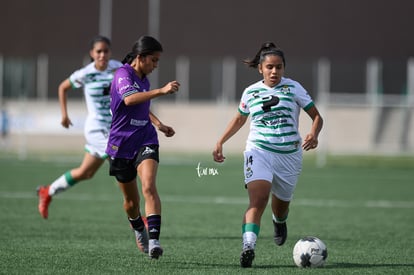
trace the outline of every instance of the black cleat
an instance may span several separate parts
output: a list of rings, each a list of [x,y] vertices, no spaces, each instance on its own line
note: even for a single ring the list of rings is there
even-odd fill
[[[240,263],[241,267],[246,268],[252,267],[252,263],[253,261],[255,256],[254,249],[249,247],[245,249],[244,248],[240,256]]]
[[[274,230],[274,241],[276,244],[276,245],[280,246],[284,244],[287,238],[287,227],[286,222],[281,223],[277,223],[274,221],[273,220]]]

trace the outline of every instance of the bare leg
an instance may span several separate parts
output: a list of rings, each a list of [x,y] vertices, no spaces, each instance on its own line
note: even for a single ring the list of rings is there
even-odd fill
[[[240,256],[240,263],[242,267],[252,267],[252,262],[255,257],[254,251],[257,238],[259,234],[261,218],[269,200],[269,196],[271,188],[271,184],[267,181],[263,180],[257,180],[247,184],[248,191],[249,197],[249,205],[245,213],[243,220],[242,228],[243,248],[242,252]]]
[[[89,179],[93,177],[96,172],[101,166],[104,162],[105,160],[94,156],[88,153],[85,153],[84,158],[80,166],[71,170],[70,172],[72,177],[75,181],[79,181]]]
[[[259,180],[251,182],[247,185],[249,196],[249,205],[246,211],[244,216],[243,223],[252,223],[260,225],[261,218],[264,211],[267,205],[271,188],[271,184],[267,181],[262,180]]]
[[[152,159],[145,159],[138,167],[138,174],[140,178],[142,186],[142,192],[145,199],[145,208],[147,216],[148,231],[149,239],[149,256],[154,259],[158,259],[163,253],[163,249],[160,245],[159,241],[161,226],[161,203],[156,186],[156,177],[158,165],[158,162]]]
[[[272,195],[272,204],[271,202],[272,207],[272,211],[275,216],[280,220],[282,220],[286,218],[288,214],[290,201],[283,201],[278,198],[273,194]]]
[[[118,183],[124,197],[124,201],[123,206],[129,218],[134,219],[140,216],[140,212],[139,205],[140,199],[137,186],[136,180],[135,179],[128,183]]]
[[[138,174],[140,178],[142,186],[142,191],[145,201],[145,210],[147,216],[152,215],[161,215],[161,203],[156,186],[156,176],[157,172],[158,164],[155,160],[149,159],[145,159],[147,160],[142,161],[138,168]]]
[[[139,250],[145,253],[148,253],[148,237],[143,220],[142,221],[140,210],[140,199],[136,179],[135,179],[127,183],[119,183],[119,186],[123,194],[124,198],[124,209],[127,214],[130,223],[133,230],[135,234],[136,243]]]
[[[80,166],[69,171],[65,173],[56,179],[50,184],[48,193],[51,197],[58,193],[66,190],[72,186],[83,180],[86,180],[92,178],[96,172],[101,166],[104,162],[104,159],[98,158],[88,153],[85,153],[84,158]],[[46,204],[44,208],[48,208]]]

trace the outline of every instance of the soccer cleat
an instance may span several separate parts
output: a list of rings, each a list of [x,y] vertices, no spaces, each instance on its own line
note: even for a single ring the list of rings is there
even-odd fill
[[[248,268],[252,266],[252,263],[255,257],[254,248],[251,246],[245,246],[240,256],[240,263],[241,267],[246,268]]]
[[[276,244],[276,245],[280,246],[284,244],[287,238],[287,226],[286,222],[280,223],[276,223],[273,219],[274,231],[274,241]]]
[[[160,245],[159,240],[154,239],[150,239],[149,242],[149,257],[152,259],[158,259],[160,255],[161,257],[163,253],[163,250],[161,246]]]
[[[144,227],[143,231],[140,231],[133,229],[134,233],[135,233],[136,243],[139,250],[144,253],[148,253],[148,236],[146,228]]]
[[[39,198],[38,209],[41,216],[45,219],[49,218],[48,217],[48,207],[52,199],[52,198],[49,194],[49,186],[38,186],[36,191]]]

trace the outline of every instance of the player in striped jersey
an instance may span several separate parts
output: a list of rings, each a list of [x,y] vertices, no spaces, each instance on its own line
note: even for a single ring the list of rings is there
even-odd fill
[[[248,87],[243,92],[237,113],[230,123],[217,143],[213,153],[214,161],[223,162],[225,158],[223,154],[223,144],[241,128],[250,116],[250,130],[244,154],[245,185],[249,195],[249,205],[245,213],[242,226],[243,246],[240,261],[242,267],[251,267],[255,255],[254,251],[259,233],[261,218],[271,193],[272,202],[273,222],[275,231],[274,240],[277,245],[283,245],[287,237],[287,230],[286,221],[288,216],[289,206],[302,166],[302,150],[316,149],[318,142],[318,136],[322,128],[323,120],[309,94],[297,81],[283,77],[286,64],[283,51],[275,46],[272,42],[264,43],[254,58],[244,61],[249,67],[257,68],[264,78]],[[310,131],[305,137],[303,143],[298,129],[299,115],[301,108],[305,111],[313,121]]]
[[[55,180],[52,184],[38,187],[37,191],[39,198],[38,210],[43,218],[48,218],[48,208],[53,196],[71,187],[80,181],[92,178],[93,176],[108,156],[105,152],[108,139],[108,135],[111,123],[110,104],[109,88],[115,72],[122,64],[121,62],[110,59],[110,40],[102,36],[96,36],[91,43],[90,54],[92,62],[80,69],[74,72],[60,84],[58,89],[60,106],[62,115],[61,125],[65,128],[69,128],[72,124],[68,114],[67,105],[67,93],[71,88],[75,89],[83,87],[88,114],[85,122],[84,133],[86,139],[85,154],[82,162],[79,167],[69,170]]]

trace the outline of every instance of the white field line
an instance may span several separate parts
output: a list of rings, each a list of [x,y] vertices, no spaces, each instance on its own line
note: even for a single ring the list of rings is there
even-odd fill
[[[401,201],[379,200],[356,201],[352,200],[316,199],[294,199],[291,203],[295,206],[318,207],[358,208],[362,207],[369,208],[403,208],[410,209],[414,208],[414,201]],[[179,203],[204,204],[242,205],[247,205],[248,202],[247,197],[223,197],[217,196],[213,197],[201,196],[185,196],[161,195],[161,200],[164,202]],[[121,194],[110,196],[93,196],[89,194],[77,194],[76,196],[71,194],[60,194],[53,198],[56,199],[82,201],[86,200],[91,201],[122,201],[122,197]],[[35,192],[14,192],[0,191],[0,199],[32,199],[36,198]]]

